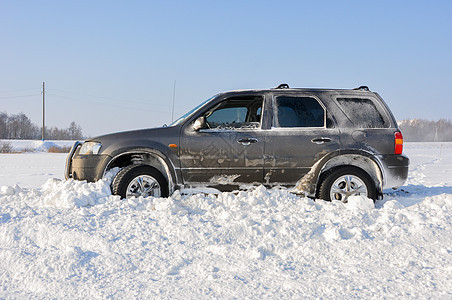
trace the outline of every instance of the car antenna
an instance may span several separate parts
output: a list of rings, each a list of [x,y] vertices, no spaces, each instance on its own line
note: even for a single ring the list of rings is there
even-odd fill
[[[174,121],[174,114],[175,102],[176,86],[176,80],[174,80],[173,96],[172,111],[172,118],[171,122],[173,123]]]

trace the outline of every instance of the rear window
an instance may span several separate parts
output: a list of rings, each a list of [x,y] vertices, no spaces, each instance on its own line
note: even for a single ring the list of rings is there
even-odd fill
[[[345,114],[356,127],[363,128],[388,128],[389,126],[387,121],[379,111],[372,100],[368,99],[358,98],[337,98],[337,100]]]

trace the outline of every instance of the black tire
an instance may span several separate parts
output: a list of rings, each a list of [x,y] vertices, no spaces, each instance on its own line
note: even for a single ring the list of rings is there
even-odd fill
[[[367,173],[361,169],[351,166],[345,166],[330,170],[321,176],[320,188],[316,198],[318,198],[329,201],[334,200],[338,200],[344,202],[344,203],[348,201],[348,197],[354,195],[363,195],[374,200],[374,202],[377,198],[377,192],[375,183]],[[332,187],[335,183],[336,187]]]
[[[112,193],[121,196],[121,198],[128,198],[141,196],[146,197],[150,196],[161,197],[168,197],[169,194],[168,189],[168,185],[162,174],[156,169],[147,165],[132,165],[124,168],[114,177],[112,184]]]

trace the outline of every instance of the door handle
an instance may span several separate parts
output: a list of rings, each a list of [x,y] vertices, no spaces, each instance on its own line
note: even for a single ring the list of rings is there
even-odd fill
[[[327,143],[331,141],[331,139],[326,137],[322,137],[318,138],[315,138],[310,141],[313,143],[318,144],[322,144]]]
[[[239,139],[237,142],[245,146],[247,146],[251,144],[251,143],[255,143],[259,141],[255,138],[241,138],[243,139]]]

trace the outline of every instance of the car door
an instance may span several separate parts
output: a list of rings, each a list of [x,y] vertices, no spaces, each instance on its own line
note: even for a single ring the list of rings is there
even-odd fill
[[[294,94],[278,94],[273,95],[271,103],[272,107],[272,122],[266,140],[264,170],[264,183],[271,185],[293,185],[306,174],[317,161],[325,155],[334,151],[340,149],[339,131],[334,127],[334,123],[329,117],[325,107],[318,97],[310,93],[302,94],[298,93]]]
[[[180,147],[180,163],[184,184],[215,186],[235,186],[248,183],[263,183],[263,163],[264,139],[261,128],[261,118],[264,97],[260,95],[242,95],[227,97],[221,100],[215,105],[198,114],[194,119],[204,118],[205,122],[204,126],[198,130],[193,129],[193,121],[183,127],[181,132]]]

